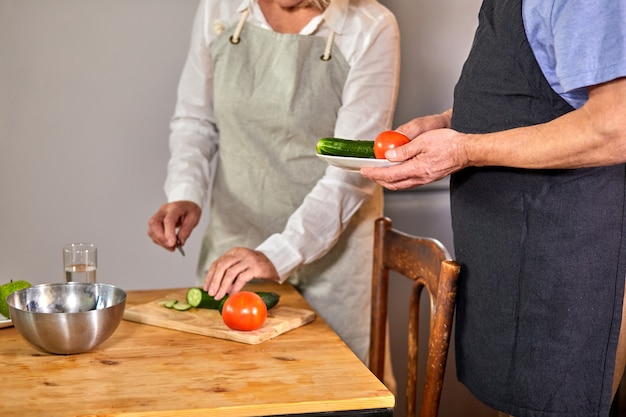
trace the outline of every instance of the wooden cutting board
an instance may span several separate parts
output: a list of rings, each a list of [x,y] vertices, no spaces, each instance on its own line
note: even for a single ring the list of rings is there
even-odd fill
[[[269,311],[265,324],[260,329],[253,331],[238,331],[230,329],[224,324],[218,310],[200,309],[193,308],[186,311],[179,311],[164,307],[160,302],[169,299],[185,300],[186,290],[181,290],[165,297],[157,299],[148,303],[136,305],[125,309],[123,318],[126,320],[170,329],[249,344],[258,344],[291,330],[302,326],[314,320],[316,314],[310,310],[285,306],[280,303]]]

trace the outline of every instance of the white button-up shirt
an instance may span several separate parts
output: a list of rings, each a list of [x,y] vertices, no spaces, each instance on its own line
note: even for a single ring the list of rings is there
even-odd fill
[[[301,35],[328,37],[332,29],[335,33],[334,42],[350,66],[334,131],[334,137],[372,140],[378,133],[391,127],[398,89],[400,61],[399,30],[394,16],[375,0],[333,0],[327,9],[303,28]],[[170,152],[165,190],[169,202],[184,200],[192,201],[203,207],[212,183],[214,156],[218,150],[219,130],[214,114],[212,95],[212,64],[209,46],[216,36],[227,27],[237,24],[244,9],[251,10],[246,25],[255,25],[271,30],[256,0],[245,0],[239,4],[232,0],[202,0],[194,21],[189,53],[181,76],[175,113],[171,121]],[[273,263],[283,281],[300,265],[314,261],[326,253],[336,241],[351,217],[366,199],[374,193],[378,186],[356,173],[351,173],[329,166],[325,174],[310,192],[301,205],[290,217],[284,230],[269,237],[256,249],[262,251]]]

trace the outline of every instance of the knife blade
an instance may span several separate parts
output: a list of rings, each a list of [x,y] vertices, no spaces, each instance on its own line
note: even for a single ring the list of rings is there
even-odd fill
[[[182,247],[182,245],[179,239],[177,238],[176,244],[175,248],[176,247],[182,255],[183,256],[185,256],[185,253]]]

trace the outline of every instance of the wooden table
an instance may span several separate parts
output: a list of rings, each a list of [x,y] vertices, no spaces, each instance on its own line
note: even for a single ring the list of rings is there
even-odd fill
[[[23,417],[125,416],[129,417],[260,416],[288,414],[349,415],[391,415],[395,397],[368,370],[321,318],[317,317],[314,322],[257,345],[251,345],[170,330],[124,320],[109,340],[90,352],[68,356],[43,353],[28,344],[13,327],[0,329],[0,416],[13,415]],[[281,303],[296,307],[311,308],[291,286],[271,284],[253,284],[247,289],[275,291],[281,294]],[[170,293],[173,289],[128,291],[127,306],[148,302]]]

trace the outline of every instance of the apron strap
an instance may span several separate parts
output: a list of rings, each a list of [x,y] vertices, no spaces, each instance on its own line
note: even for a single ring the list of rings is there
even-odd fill
[[[324,53],[321,58],[324,61],[329,61],[331,58],[331,51],[334,39],[335,33],[332,28],[328,37]]]
[[[234,32],[229,41],[233,44],[238,44],[240,41],[240,35],[243,29],[245,23],[250,12],[247,8],[242,12],[242,15]]]
[[[230,42],[233,44],[238,44],[240,41],[240,36],[248,16],[250,12],[247,7],[242,13],[242,15],[237,25],[233,34],[230,38]],[[329,61],[331,58],[331,51],[334,40],[335,32],[331,30],[327,40],[326,46],[323,54],[320,58],[324,61]]]

